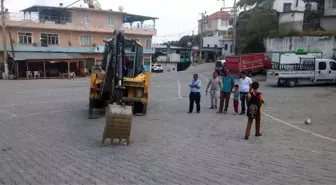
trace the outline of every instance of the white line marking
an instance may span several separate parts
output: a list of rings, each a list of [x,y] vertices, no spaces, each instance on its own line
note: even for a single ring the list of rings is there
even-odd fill
[[[180,87],[180,83],[179,79],[177,80],[178,86],[178,91],[179,99],[182,99]]]
[[[25,117],[40,115],[50,114],[64,112],[71,112],[80,110],[84,110],[88,108],[81,108],[79,109],[75,109],[59,110],[55,111],[43,112],[28,114],[22,115],[17,115],[13,114],[10,116],[4,116],[0,117],[0,119],[5,118],[10,118]]]
[[[335,142],[336,142],[336,139],[321,135],[307,130],[294,125],[289,123],[289,122],[284,121],[274,117],[269,114],[265,113],[267,112],[262,111],[262,115],[263,114],[267,117],[274,120],[284,124],[288,126],[292,127],[296,129],[304,132],[309,133],[315,136],[319,137],[323,139],[329,140]],[[200,74],[200,76],[204,79],[206,78],[202,75],[204,74]]]
[[[30,102],[22,104],[14,104],[4,105],[0,105],[0,107],[10,107],[23,105],[38,104],[52,103],[67,102],[81,101],[85,101],[83,100],[55,100],[53,101],[48,101],[34,102]]]
[[[304,132],[309,133],[315,136],[328,140],[335,142],[336,142],[336,139],[335,139],[321,135],[307,130],[301,128],[291,124],[287,122],[274,117],[264,112],[262,112],[264,115],[274,120],[287,125],[291,127],[295,128]]]

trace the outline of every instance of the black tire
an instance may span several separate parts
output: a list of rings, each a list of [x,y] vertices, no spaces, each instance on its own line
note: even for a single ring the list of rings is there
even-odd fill
[[[297,81],[294,79],[290,79],[285,83],[289,86],[287,87],[295,87],[297,85]]]
[[[279,82],[284,80],[280,79],[279,79],[277,83],[277,84],[279,87],[283,87],[284,85],[284,83]]]

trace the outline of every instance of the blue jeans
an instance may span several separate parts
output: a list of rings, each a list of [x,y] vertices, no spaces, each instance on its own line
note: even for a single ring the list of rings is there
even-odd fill
[[[240,92],[241,107],[241,112],[244,113],[245,113],[246,109],[245,104],[247,107],[248,99],[247,101],[248,93],[249,92]]]

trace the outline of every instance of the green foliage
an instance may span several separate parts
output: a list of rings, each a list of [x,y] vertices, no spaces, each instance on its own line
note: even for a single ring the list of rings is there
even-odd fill
[[[237,6],[240,7],[248,6],[252,6],[256,4],[259,4],[265,1],[266,0],[239,0],[239,2],[237,2]]]
[[[272,10],[266,9],[261,7],[257,7],[247,11],[243,12],[239,17],[237,21],[236,28],[237,38],[236,36],[237,45],[235,49],[237,53],[243,52],[248,45],[253,47],[254,43],[263,43],[263,38],[268,37],[268,33],[278,29],[278,21],[277,12]]]
[[[169,41],[162,44],[165,45],[175,46],[184,47],[189,47],[188,44],[188,42],[191,42],[193,46],[198,45],[196,46],[200,45],[200,35],[190,36],[192,35],[188,35],[181,37],[180,40],[176,41]]]

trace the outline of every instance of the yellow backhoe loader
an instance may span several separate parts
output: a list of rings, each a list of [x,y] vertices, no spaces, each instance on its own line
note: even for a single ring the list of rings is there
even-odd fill
[[[97,118],[100,116],[95,116],[93,110],[96,109],[106,108],[105,116],[106,118],[106,123],[103,136],[103,144],[106,138],[115,139],[119,139],[120,143],[122,139],[126,139],[128,145],[130,142],[130,134],[133,114],[141,114],[146,115],[147,111],[149,87],[150,83],[151,72],[145,72],[143,65],[143,49],[141,45],[138,41],[134,40],[125,39],[123,31],[116,31],[113,38],[105,42],[105,47],[103,60],[101,66],[94,66],[91,71],[90,80],[89,109],[89,119]]]

